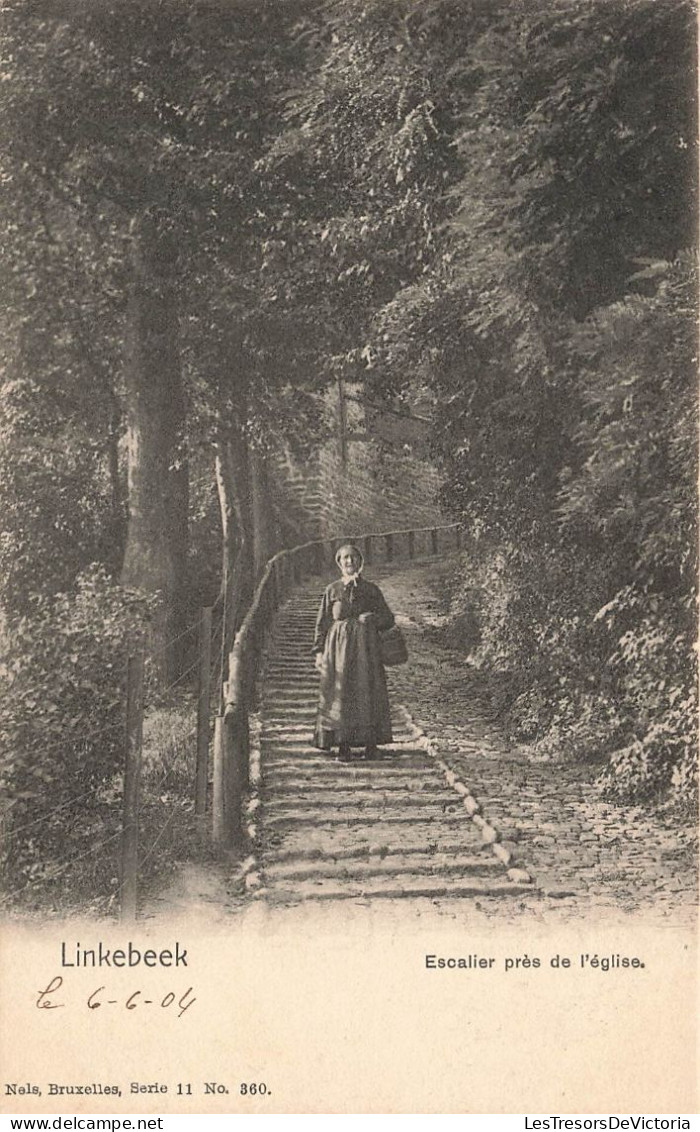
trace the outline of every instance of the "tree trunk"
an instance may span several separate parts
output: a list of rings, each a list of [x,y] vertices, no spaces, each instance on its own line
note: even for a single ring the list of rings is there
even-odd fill
[[[277,548],[277,542],[275,526],[275,518],[271,505],[267,459],[259,449],[250,452],[250,489],[253,537],[253,562],[255,579],[259,578],[267,561]]]
[[[247,447],[240,432],[236,431],[216,442],[216,478],[221,512],[222,534],[222,593],[224,604],[224,629],[222,637],[223,656],[229,655],[234,636],[244,617],[253,592],[252,553],[252,535],[248,494],[249,476]]]
[[[176,284],[177,251],[171,238],[164,235],[157,218],[148,212],[132,224],[132,282],[128,305],[126,347],[126,389],[128,456],[128,523],[121,583],[162,595],[161,611],[155,626],[153,647],[161,680],[171,682],[180,672],[184,654],[182,634],[186,612],[185,585],[187,547],[188,477],[185,443],[186,412],[179,353]]]
[[[122,427],[121,405],[111,388],[108,392],[110,403],[108,429],[106,443],[107,468],[110,487],[110,509],[105,534],[105,546],[104,555],[112,573],[116,576],[120,574],[123,566],[126,531],[127,527],[127,507],[126,484],[120,459],[120,443]]]

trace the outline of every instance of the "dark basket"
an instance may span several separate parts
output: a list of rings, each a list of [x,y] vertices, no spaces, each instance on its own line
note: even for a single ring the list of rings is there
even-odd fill
[[[405,640],[401,631],[397,625],[379,634],[381,659],[384,666],[394,666],[406,663],[408,659],[408,652]]]

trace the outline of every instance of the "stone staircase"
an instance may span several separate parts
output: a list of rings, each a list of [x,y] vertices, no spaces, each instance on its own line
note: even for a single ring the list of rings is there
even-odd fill
[[[263,678],[258,785],[255,837],[259,894],[273,901],[288,902],[310,899],[415,897],[436,898],[532,895],[534,888],[526,873],[510,873],[482,828],[465,807],[465,798],[448,780],[445,767],[422,746],[406,710],[396,704],[393,715],[394,744],[384,748],[376,760],[365,760],[359,753],[346,763],[315,749],[311,744],[317,700],[318,679],[311,651],[314,621],[323,584],[317,581],[302,586],[280,610],[268,648]]]

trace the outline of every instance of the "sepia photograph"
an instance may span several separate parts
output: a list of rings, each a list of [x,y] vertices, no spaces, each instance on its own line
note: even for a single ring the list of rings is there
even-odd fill
[[[697,7],[693,0],[1,0],[0,609],[0,989],[5,1005],[0,1112],[196,1113],[697,1112],[698,716]]]

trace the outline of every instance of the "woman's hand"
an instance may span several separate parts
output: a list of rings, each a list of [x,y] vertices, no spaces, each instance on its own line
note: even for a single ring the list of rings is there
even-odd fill
[[[317,652],[315,656],[315,666],[318,671],[321,671],[323,664],[323,655],[321,652]]]
[[[360,623],[367,624],[374,620],[375,616],[373,612],[367,611],[360,614],[358,619]]]

